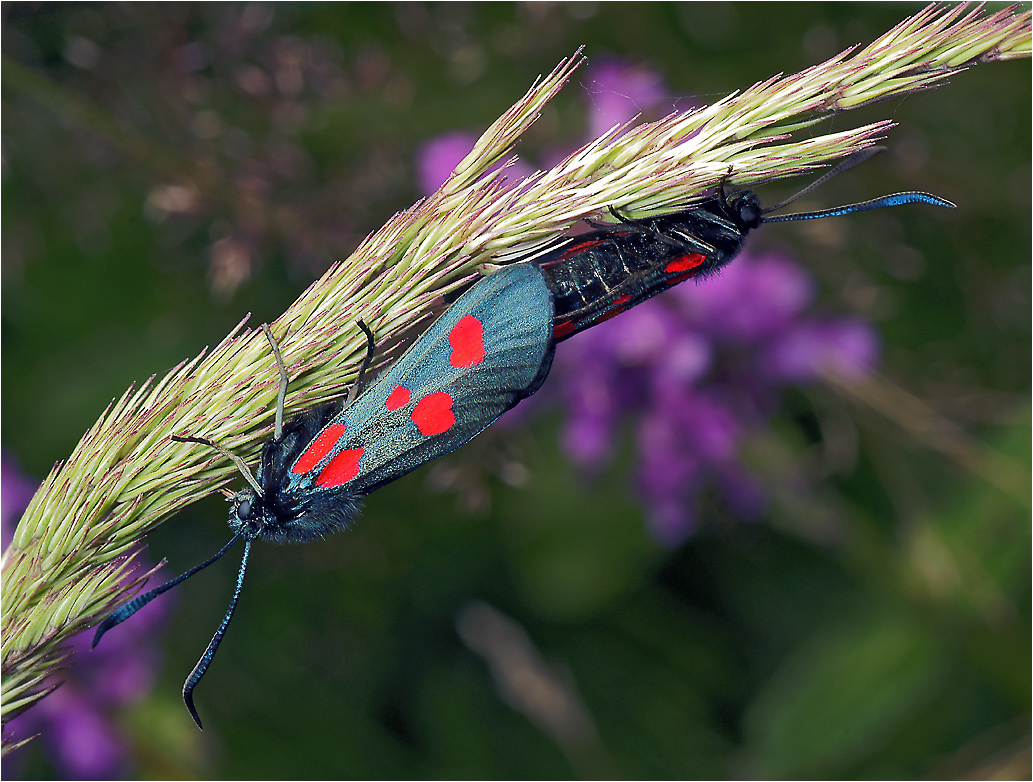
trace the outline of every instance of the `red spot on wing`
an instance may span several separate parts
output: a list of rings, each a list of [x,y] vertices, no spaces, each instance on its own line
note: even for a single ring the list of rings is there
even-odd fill
[[[626,306],[631,299],[631,295],[624,295],[616,300],[607,311],[603,313],[596,323],[602,323],[620,314],[626,310]]]
[[[345,430],[345,424],[334,423],[326,427],[315,439],[296,461],[292,468],[292,472],[298,475],[302,475],[313,469],[334,447],[343,435]]]
[[[452,351],[450,358],[451,365],[458,368],[473,366],[479,364],[483,361],[485,353],[483,338],[483,327],[481,322],[472,315],[468,314],[459,320],[449,333],[449,341]]]
[[[452,408],[453,399],[451,395],[446,392],[437,392],[427,395],[418,401],[411,414],[411,418],[423,436],[430,436],[440,434],[451,428],[455,422],[455,417]]]
[[[409,402],[411,394],[409,390],[403,386],[397,385],[392,391],[386,401],[385,405],[388,410],[394,411],[404,406]]]
[[[602,237],[578,241],[564,248],[559,260],[566,260],[592,248],[606,243],[611,240],[607,237]]]
[[[568,320],[560,323],[555,326],[553,332],[553,338],[558,340],[568,336],[575,331],[575,322]]]
[[[321,488],[330,488],[339,486],[353,479],[359,473],[359,461],[364,452],[364,448],[346,449],[341,451],[333,457],[320,473],[316,481],[316,485]]]
[[[672,287],[696,275],[698,271],[694,269],[675,276],[667,280],[668,286]]]
[[[551,269],[592,248],[610,242],[609,236],[600,238],[587,239],[563,245],[544,255],[542,259],[535,260],[535,264],[544,269]]]
[[[705,256],[695,253],[680,256],[672,260],[665,266],[664,271],[668,273],[685,272],[696,268],[704,263],[706,259]]]

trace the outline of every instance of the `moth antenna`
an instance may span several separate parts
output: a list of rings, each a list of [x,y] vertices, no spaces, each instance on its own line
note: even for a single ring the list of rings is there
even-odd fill
[[[762,219],[764,223],[817,219],[864,211],[913,203],[924,203],[953,209],[957,206],[949,201],[928,193],[916,191],[909,191],[881,197],[862,202],[810,212],[791,214]]]
[[[238,456],[234,454],[224,447],[210,440],[204,438],[189,436],[184,437],[175,435],[171,435],[171,439],[178,442],[192,442],[209,446],[213,448],[233,462],[244,477],[256,492],[258,497],[264,497],[264,493],[247,464]]]
[[[203,730],[202,724],[195,707],[193,700],[193,691],[206,672],[220,644],[234,613],[241,591],[249,554],[251,539],[245,541],[244,551],[235,589],[228,609],[220,625],[205,651],[185,681],[182,693],[186,707],[198,728]],[[241,533],[237,533],[234,539],[240,537]]]
[[[770,207],[763,209],[762,214],[767,214],[789,205],[833,178],[883,152],[887,148],[879,146],[875,146],[864,149],[849,156],[809,185],[783,201]]]
[[[243,533],[238,531],[221,550],[209,559],[162,585],[127,602],[105,619],[98,627],[91,645],[91,649],[96,647],[103,635],[108,631],[129,618],[139,610],[160,595],[212,564],[220,558],[242,537]]]
[[[279,347],[267,323],[263,323],[261,327],[274,353],[280,378],[275,418],[274,440],[278,442],[281,438],[283,425],[283,416],[286,392],[289,380]]]

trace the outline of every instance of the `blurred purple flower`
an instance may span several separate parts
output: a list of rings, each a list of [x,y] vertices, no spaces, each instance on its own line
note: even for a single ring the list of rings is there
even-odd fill
[[[696,522],[695,501],[700,492],[712,488],[738,517],[754,520],[763,514],[767,499],[764,488],[739,462],[740,446],[752,435],[763,430],[785,385],[817,381],[827,368],[856,381],[878,362],[879,346],[873,327],[856,319],[813,318],[806,314],[816,294],[812,277],[792,259],[775,253],[752,257],[746,252],[716,275],[696,283],[689,281],[575,337],[559,349],[545,393],[524,402],[502,420],[509,423],[533,413],[547,395],[560,398],[568,415],[561,434],[561,446],[571,460],[586,470],[599,471],[614,457],[618,431],[630,420],[635,434],[637,484],[648,511],[651,531],[660,542],[675,545],[691,533]],[[660,75],[611,59],[592,67],[588,72],[586,96],[591,139],[668,99]],[[422,192],[432,193],[473,146],[474,136],[452,132],[425,144],[417,159]],[[543,152],[544,160],[564,158],[563,150]]]
[[[824,370],[833,371],[848,380],[857,381],[872,371],[878,360],[880,351],[877,336],[868,324],[857,320],[812,321],[786,334],[779,340],[773,340],[762,362],[766,372],[772,377],[789,382],[805,382],[813,380]]]
[[[40,482],[30,479],[22,473],[14,456],[4,449],[0,458],[0,550],[5,550],[12,540],[17,521],[30,502]]]
[[[805,271],[786,257],[774,254],[751,258],[747,252],[718,275],[695,284],[690,281],[572,339],[559,349],[551,376],[553,391],[560,394],[568,414],[561,443],[570,458],[582,466],[599,469],[610,458],[620,423],[631,420],[636,434],[638,487],[649,510],[651,530],[662,543],[675,544],[691,532],[695,521],[694,498],[701,490],[712,486],[739,517],[750,519],[763,514],[766,498],[762,487],[738,462],[739,448],[750,435],[763,429],[784,385],[816,381],[827,366],[856,379],[875,366],[879,344],[871,327],[859,320],[816,319],[805,314],[814,286]]]
[[[587,98],[589,106],[589,139],[594,138],[617,124],[627,122],[638,114],[657,105],[665,96],[663,79],[659,75],[641,67],[631,66],[615,59],[608,59],[589,68],[587,76]],[[428,196],[444,183],[455,167],[473,148],[478,135],[461,131],[451,131],[435,137],[422,145],[416,153],[416,170],[417,184],[421,193]],[[505,175],[510,182],[515,181],[532,173],[535,168],[521,160],[506,168]],[[543,161],[557,161],[566,156],[566,152],[554,150],[543,153]],[[500,168],[504,160],[494,167]]]
[[[591,66],[587,71],[586,90],[589,107],[589,138],[593,139],[601,135],[615,125],[627,122],[640,113],[654,107],[666,97],[664,81],[660,75],[639,66],[633,66],[612,57]]]
[[[432,194],[446,181],[457,164],[472,150],[477,138],[474,134],[456,131],[435,137],[421,146],[416,155],[417,169],[417,182],[420,192],[426,195]]]
[[[73,665],[65,672],[66,678],[59,688],[7,724],[4,729],[18,741],[38,734],[58,772],[67,779],[108,779],[125,776],[128,745],[107,715],[109,709],[121,708],[140,699],[151,690],[160,660],[157,642],[166,625],[172,604],[164,599],[147,606],[115,633],[110,633],[96,650],[91,651],[92,631],[80,633],[71,640]],[[2,509],[1,513],[4,549],[13,536],[16,521],[25,510],[38,485],[21,472],[13,456],[5,450],[2,454]],[[17,756],[3,758],[3,776],[8,779],[17,778]],[[149,569],[147,563],[138,556],[136,568]]]
[[[40,732],[54,762],[67,778],[94,779],[109,779],[124,775],[127,746],[104,715],[79,690],[66,684],[45,698],[35,709],[36,719],[32,721],[33,731]],[[25,721],[33,709],[17,721]]]
[[[473,134],[462,132],[450,132],[436,137],[425,143],[418,150],[416,156],[417,182],[420,191],[425,195],[429,195],[436,191],[448,178],[456,166],[471,152],[478,137]],[[519,160],[506,168],[504,175],[508,181],[513,182],[533,173],[533,168]],[[506,161],[504,160],[496,164],[490,171],[499,171]]]
[[[727,266],[718,274],[696,284],[678,286],[673,289],[686,308],[696,314],[699,320],[707,323],[709,332],[715,336],[736,340],[753,340],[783,329],[795,319],[812,301],[814,293],[813,282],[807,273],[790,259],[774,254],[769,254],[750,264],[742,264],[738,258]]]

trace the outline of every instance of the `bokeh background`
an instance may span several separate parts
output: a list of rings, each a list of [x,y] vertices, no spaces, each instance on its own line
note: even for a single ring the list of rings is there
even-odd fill
[[[110,635],[110,649],[79,653],[69,683],[10,728],[41,737],[3,762],[7,778],[822,777],[1028,776],[1030,772],[1030,63],[977,66],[941,88],[828,120],[822,130],[892,117],[887,153],[812,193],[800,208],[818,208],[911,188],[932,191],[959,204],[953,213],[920,206],[759,230],[726,277],[680,288],[560,347],[558,366],[541,394],[466,448],[374,494],[356,528],[317,545],[256,548],[235,622],[196,697],[206,730],[199,734],[182,706],[179,687],[225,611],[236,569],[231,560],[203,573]],[[2,204],[4,540],[35,484],[123,389],[215,343],[248,311],[254,324],[274,318],[320,273],[441,177],[441,168],[559,59],[585,44],[589,60],[519,148],[527,166],[546,166],[631,111],[652,118],[821,61],[853,43],[867,43],[919,6],[879,4],[462,4],[116,5],[8,3],[3,6]],[[213,497],[174,517],[149,539],[149,556],[174,575],[226,542],[225,503]],[[820,355],[849,369],[855,385],[823,383],[811,358]],[[769,204],[803,184],[795,180],[759,188]]]

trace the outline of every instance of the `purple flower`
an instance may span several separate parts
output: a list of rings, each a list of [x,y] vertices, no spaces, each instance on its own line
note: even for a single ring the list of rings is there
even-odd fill
[[[625,123],[640,113],[656,106],[665,98],[664,82],[660,75],[638,66],[631,66],[617,59],[609,59],[590,67],[587,73],[587,96],[589,123],[588,138],[593,139],[617,124]],[[478,136],[462,131],[452,131],[435,137],[422,145],[416,154],[416,175],[418,188],[425,196],[435,192],[447,179],[456,166],[473,148]],[[531,174],[535,168],[521,160],[505,169],[505,176],[511,182]],[[568,154],[559,149],[544,152],[542,160],[550,164],[563,159]],[[491,170],[498,170],[506,161],[501,161]]]
[[[586,89],[589,108],[589,138],[597,138],[615,125],[626,123],[640,113],[653,107],[666,97],[664,82],[660,75],[641,67],[633,66],[616,59],[608,59],[590,67],[587,74]]]
[[[715,337],[738,341],[748,341],[767,338],[772,332],[784,329],[810,304],[814,294],[813,282],[807,273],[792,260],[777,254],[769,254],[746,263],[739,257],[716,274],[695,284],[685,284],[675,287],[673,293]]]
[[[474,134],[456,131],[438,136],[423,144],[417,153],[417,185],[423,194],[428,195],[436,191],[448,178],[455,166],[472,150],[477,138]]]
[[[878,360],[880,350],[877,336],[868,324],[857,320],[810,321],[783,335],[781,339],[773,340],[763,360],[764,369],[771,377],[790,382],[804,382],[816,380],[823,371],[833,371],[848,380],[859,380],[872,371]]]
[[[172,605],[166,599],[147,606],[116,632],[109,633],[97,649],[91,651],[92,631],[83,632],[71,639],[72,666],[62,672],[64,679],[60,687],[8,723],[5,727],[17,741],[38,734],[57,770],[66,778],[109,779],[125,775],[128,744],[108,716],[109,712],[137,701],[151,690],[159,662],[158,642]],[[2,517],[5,547],[13,534],[14,522],[24,511],[38,484],[21,473],[13,456],[4,451],[2,457]],[[18,769],[11,767],[18,757],[4,757],[4,777],[16,778]],[[137,569],[149,566],[137,556]]]
[[[30,479],[22,473],[14,456],[4,449],[0,458],[0,550],[5,550],[12,540],[18,519],[27,507],[40,482]]]
[[[45,698],[34,709],[38,714],[37,726],[56,766],[70,778],[93,779],[108,779],[124,775],[127,746],[104,714],[76,687],[66,684]]]
[[[567,410],[561,445],[573,462],[599,470],[613,455],[615,434],[625,420],[634,426],[639,490],[648,509],[650,528],[661,543],[676,544],[693,531],[695,495],[708,487],[716,491],[739,517],[753,520],[762,514],[767,500],[760,482],[741,465],[738,455],[744,441],[765,428],[767,418],[776,407],[780,389],[787,384],[816,381],[827,367],[856,380],[877,363],[878,341],[870,326],[855,319],[817,319],[806,314],[814,286],[807,272],[786,257],[774,254],[752,257],[747,252],[715,276],[697,283],[689,281],[571,339],[558,351],[550,383]]]
[[[417,181],[420,192],[429,195],[436,191],[448,178],[454,169],[472,150],[477,140],[477,135],[461,132],[450,132],[436,137],[422,145],[416,155]],[[511,182],[531,174],[534,169],[519,160],[506,168],[503,175]],[[500,160],[489,172],[501,169],[505,162]]]

